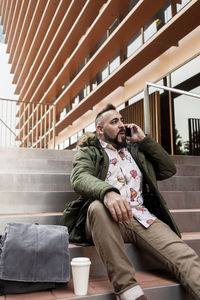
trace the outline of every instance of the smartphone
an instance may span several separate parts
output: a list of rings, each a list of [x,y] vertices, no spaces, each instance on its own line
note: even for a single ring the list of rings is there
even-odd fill
[[[131,137],[132,136],[131,129],[131,128],[126,127],[125,130],[125,135]]]

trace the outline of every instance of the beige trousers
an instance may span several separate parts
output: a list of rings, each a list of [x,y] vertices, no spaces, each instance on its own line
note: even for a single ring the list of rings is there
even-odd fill
[[[126,254],[124,242],[130,242],[143,249],[148,252],[161,262],[165,269],[170,271],[189,292],[193,295],[195,299],[200,299],[200,259],[193,249],[191,248],[170,229],[169,226],[157,219],[148,229],[145,228],[136,220],[118,223],[113,220],[108,210],[100,201],[96,200],[89,206],[86,225],[86,233],[88,240],[93,240],[97,250],[106,268],[107,268],[108,276],[114,288],[116,294],[120,294],[138,284],[134,277],[135,270]]]

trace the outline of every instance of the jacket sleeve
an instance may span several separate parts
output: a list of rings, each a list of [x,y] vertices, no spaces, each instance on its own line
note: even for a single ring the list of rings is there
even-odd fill
[[[87,148],[82,148],[81,147],[75,156],[74,160],[73,169],[71,175],[71,182],[72,186],[76,192],[86,198],[90,199],[94,199],[103,201],[104,197],[104,196],[107,192],[114,191],[118,193],[119,193],[119,190],[102,180],[98,178],[99,164],[100,163],[96,162],[96,167],[94,160],[91,156]]]
[[[162,147],[162,146],[149,136],[146,136],[139,144],[140,149],[152,164],[156,175],[156,179],[159,180],[163,180],[168,178],[172,176],[176,173],[176,168],[174,163],[171,157]]]

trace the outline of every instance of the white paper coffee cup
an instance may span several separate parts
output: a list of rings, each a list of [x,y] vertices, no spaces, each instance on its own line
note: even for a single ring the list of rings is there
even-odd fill
[[[73,258],[71,262],[74,290],[75,295],[86,295],[88,290],[88,286],[89,274],[90,266],[91,262],[89,258],[85,257],[75,257],[77,258]]]

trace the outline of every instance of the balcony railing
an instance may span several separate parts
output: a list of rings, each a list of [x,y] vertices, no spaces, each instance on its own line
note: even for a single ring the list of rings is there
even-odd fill
[[[0,99],[0,147],[13,147],[36,148],[55,148],[55,126],[56,118],[55,105],[51,104],[32,103],[24,102],[8,99]]]

